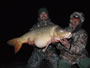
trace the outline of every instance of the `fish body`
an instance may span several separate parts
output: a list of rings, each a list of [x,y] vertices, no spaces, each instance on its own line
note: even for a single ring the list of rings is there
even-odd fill
[[[44,52],[45,51],[50,43],[55,43],[59,41],[60,41],[60,39],[66,38],[70,38],[72,34],[70,33],[72,32],[69,32],[61,28],[60,26],[56,25],[48,25],[44,27],[40,27],[36,29],[34,29],[21,36],[20,37],[9,40],[8,43],[9,44],[15,47],[15,53],[17,53],[20,49],[23,43],[26,43],[30,45],[34,45],[39,48],[44,48]]]

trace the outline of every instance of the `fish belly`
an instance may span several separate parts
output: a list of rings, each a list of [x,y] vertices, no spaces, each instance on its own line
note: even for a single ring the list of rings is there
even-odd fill
[[[46,37],[41,37],[43,38],[39,37],[35,40],[35,45],[40,48],[46,47],[49,43],[50,44],[51,39],[50,41],[51,38],[49,37],[44,36]]]

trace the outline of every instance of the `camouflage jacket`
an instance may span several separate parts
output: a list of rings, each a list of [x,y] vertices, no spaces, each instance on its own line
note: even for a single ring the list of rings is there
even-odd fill
[[[59,47],[61,54],[60,52],[60,56],[63,60],[64,59],[70,63],[70,64],[74,64],[79,62],[79,59],[84,58],[86,56],[87,52],[85,48],[87,43],[88,36],[85,30],[81,29],[77,30],[79,31],[73,32],[72,31],[73,30],[69,27],[65,29],[68,31],[70,31],[72,32],[72,37],[69,41],[71,46],[70,49],[71,50],[68,50],[62,47],[61,44],[58,44],[58,49]]]
[[[53,22],[52,23],[50,19],[49,19],[45,21],[40,21],[42,20],[38,19],[38,22],[34,25],[33,26],[30,30],[40,27],[46,26],[51,24],[55,24]]]
[[[32,29],[29,30],[35,29],[39,27],[41,27],[53,24],[55,23],[51,22],[51,20],[49,19],[45,21],[41,21],[39,18],[38,21],[35,25],[33,25]],[[55,51],[55,47],[53,45],[49,45],[49,47],[47,49],[45,54],[44,55],[44,56],[48,54],[56,52]],[[35,47],[34,49],[39,52],[43,52],[42,51],[42,49]],[[42,54],[43,54],[44,53],[42,53]]]

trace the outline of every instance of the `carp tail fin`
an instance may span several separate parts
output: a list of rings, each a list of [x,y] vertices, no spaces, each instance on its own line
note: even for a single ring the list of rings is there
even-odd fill
[[[9,40],[7,43],[10,45],[14,46],[15,52],[15,54],[19,51],[22,45],[22,44],[19,39],[20,38],[16,38]]]

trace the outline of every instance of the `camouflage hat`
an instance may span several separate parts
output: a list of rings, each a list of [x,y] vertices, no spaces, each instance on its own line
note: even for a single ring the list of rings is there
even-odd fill
[[[38,16],[39,15],[43,12],[46,12],[48,15],[48,10],[45,8],[40,8],[38,12]]]
[[[84,22],[85,19],[83,13],[81,12],[73,12],[70,17],[72,21],[72,18],[76,18],[80,20],[82,24],[83,21]]]

